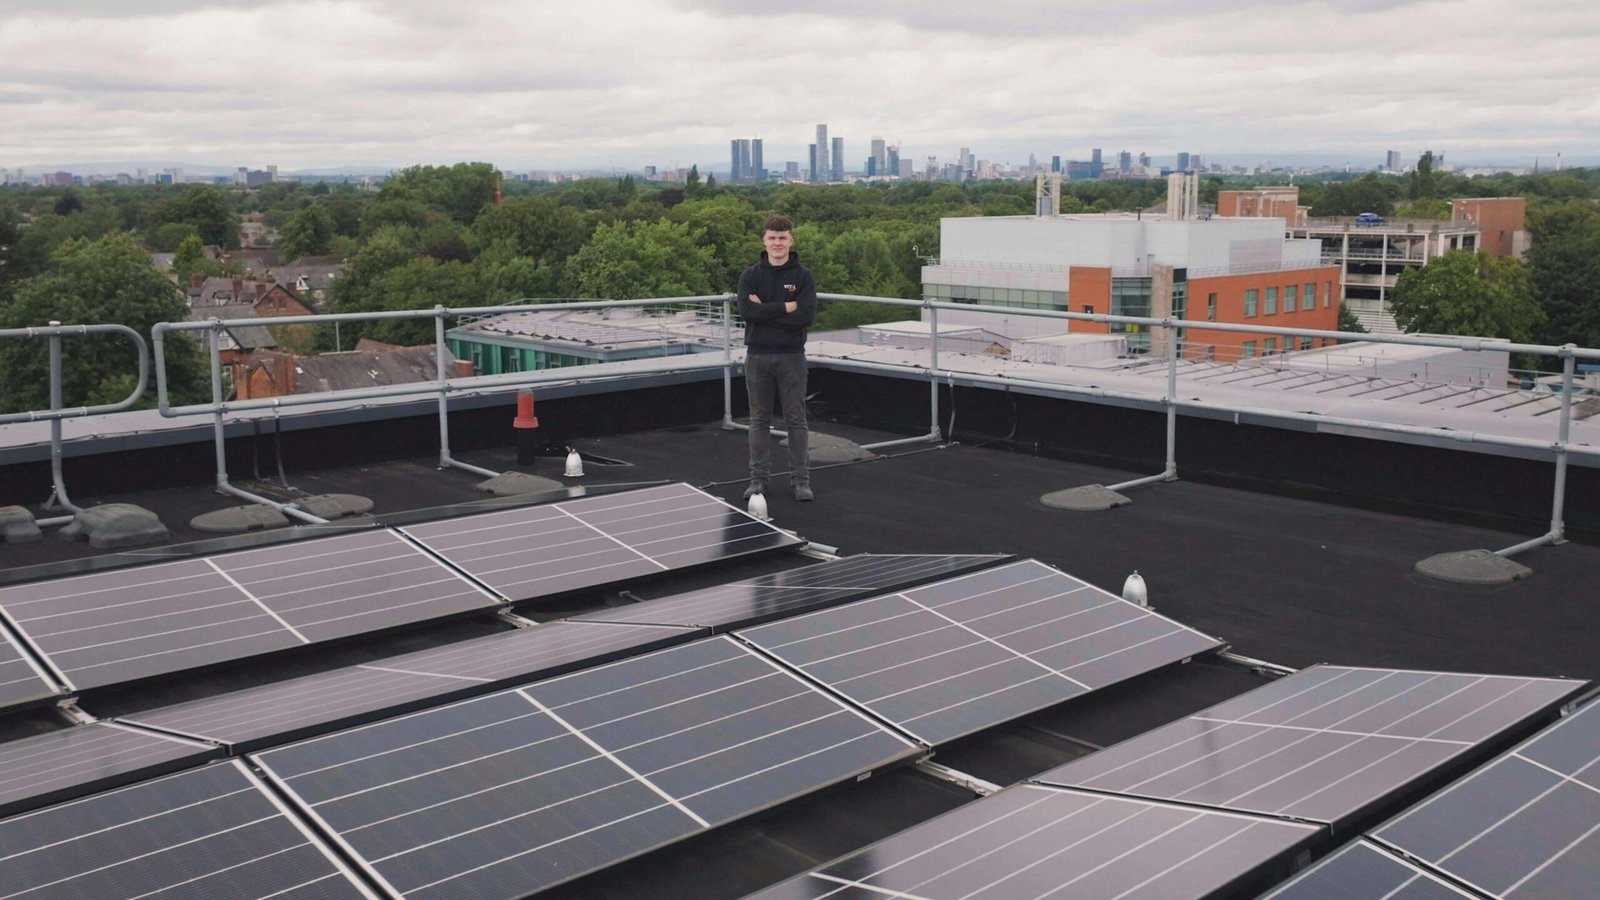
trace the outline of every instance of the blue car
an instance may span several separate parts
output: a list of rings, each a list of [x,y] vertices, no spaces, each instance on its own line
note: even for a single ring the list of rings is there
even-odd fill
[[[1360,214],[1355,218],[1354,223],[1359,226],[1370,226],[1383,224],[1385,221],[1384,217],[1372,212],[1365,212]]]

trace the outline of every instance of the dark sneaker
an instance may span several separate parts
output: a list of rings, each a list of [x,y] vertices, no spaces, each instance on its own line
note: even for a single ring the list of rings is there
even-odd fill
[[[754,495],[759,494],[764,494],[766,489],[766,485],[761,483],[752,481],[743,492],[743,499],[747,500]]]
[[[809,485],[802,484],[794,486],[793,491],[794,499],[798,501],[812,501],[816,498]]]

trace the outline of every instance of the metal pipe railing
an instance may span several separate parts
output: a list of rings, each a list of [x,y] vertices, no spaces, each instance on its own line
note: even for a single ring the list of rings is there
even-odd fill
[[[1114,489],[1177,479],[1176,415],[1179,408],[1316,424],[1450,440],[1466,446],[1483,445],[1553,453],[1557,466],[1550,532],[1539,539],[1499,552],[1508,556],[1528,547],[1561,541],[1566,468],[1570,454],[1600,455],[1600,449],[1570,444],[1572,370],[1577,359],[1600,360],[1600,349],[1538,345],[1471,337],[1365,334],[1302,328],[976,305],[843,294],[819,294],[821,300],[874,303],[925,310],[931,330],[929,346],[930,422],[926,435],[874,444],[868,448],[940,440],[938,378],[942,372],[952,387],[957,383],[1025,388],[1043,393],[1150,403],[1149,395],[1033,379],[952,372],[940,360],[939,311],[947,310],[988,315],[1017,316],[1161,329],[1170,334],[1165,395],[1158,401],[1166,413],[1166,459],[1162,473],[1116,485]],[[1362,419],[1181,399],[1176,394],[1181,330],[1292,336],[1336,341],[1559,356],[1564,360],[1563,401],[1555,443],[1480,432],[1460,432]],[[524,304],[472,308],[395,311],[275,318],[273,324],[312,324],[433,318],[439,370],[432,382],[270,399],[224,402],[214,388],[212,404],[170,405],[166,384],[164,338],[169,331],[216,330],[235,324],[261,324],[259,319],[158,324],[153,333],[159,407],[163,416],[210,414],[220,418],[225,412],[325,403],[331,400],[359,400],[435,394],[440,404],[441,464],[489,475],[496,474],[461,463],[450,456],[447,418],[449,394],[478,390],[504,390],[527,385],[595,381],[660,372],[723,369],[724,428],[742,428],[732,417],[733,336],[731,294],[690,297],[566,303],[541,309],[566,311],[672,305],[718,301],[722,304],[722,359],[717,362],[646,366],[630,363],[627,371],[574,376],[569,370],[450,378],[445,363],[444,325],[447,317],[496,315],[541,311]],[[900,373],[922,368],[841,359],[830,363],[844,368]],[[213,381],[221,383],[214,364]]]
[[[142,335],[131,328],[118,324],[75,325],[63,326],[57,320],[44,327],[0,330],[0,339],[18,337],[46,337],[49,343],[49,409],[0,415],[0,424],[16,422],[49,420],[50,426],[52,493],[42,506],[46,510],[60,508],[69,511],[72,515],[37,519],[35,524],[45,527],[70,523],[83,510],[71,501],[65,485],[63,472],[64,444],[61,424],[63,419],[118,412],[132,408],[143,395],[148,385],[150,362],[149,348]],[[122,334],[135,344],[139,373],[137,383],[128,397],[116,403],[63,409],[62,337],[68,335],[83,336],[110,333]]]

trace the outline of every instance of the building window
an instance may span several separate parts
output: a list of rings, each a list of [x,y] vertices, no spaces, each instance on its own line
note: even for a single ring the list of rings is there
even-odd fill
[[[1286,314],[1296,310],[1298,289],[1297,285],[1289,285],[1284,288],[1284,305],[1283,309]]]
[[[1263,315],[1275,315],[1277,311],[1278,287],[1266,287],[1264,308]]]
[[[1257,289],[1246,289],[1244,297],[1244,317],[1254,317],[1256,314],[1258,293]]]
[[[1206,321],[1216,321],[1217,294],[1214,292],[1208,293],[1207,302]]]
[[[1253,358],[1256,354],[1256,343],[1253,339],[1249,341],[1244,341],[1241,345],[1241,359],[1248,359]]]

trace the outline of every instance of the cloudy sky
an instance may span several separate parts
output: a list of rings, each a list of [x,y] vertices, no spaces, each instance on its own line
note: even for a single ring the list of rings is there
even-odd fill
[[[1330,2],[1231,0],[802,0],[787,4],[718,0],[0,0],[0,167],[139,159],[299,169],[487,160],[508,168],[726,166],[730,137],[763,137],[768,168],[804,158],[817,122],[846,139],[846,160],[856,168],[874,135],[902,144],[905,156],[949,158],[964,145],[983,158],[1021,163],[1031,153],[1086,159],[1091,146],[1168,156],[1179,150],[1270,159],[1305,153],[1373,166],[1390,147],[1412,159],[1429,146],[1455,162],[1594,158],[1600,154],[1600,18],[1593,0],[1337,0]]]

